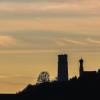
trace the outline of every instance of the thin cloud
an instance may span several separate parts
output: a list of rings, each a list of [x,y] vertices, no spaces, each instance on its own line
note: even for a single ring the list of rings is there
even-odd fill
[[[0,0],[0,2],[17,2],[15,3],[27,2],[27,3],[30,2],[81,2],[88,1],[86,2],[91,1],[100,1],[98,0]]]
[[[16,41],[12,36],[0,35],[0,46],[4,47],[13,45],[15,42]]]
[[[96,40],[91,38],[84,39],[82,40],[78,40],[72,39],[74,40],[70,39],[63,39],[65,38],[61,39],[62,38],[54,40],[57,45],[61,46],[65,46],[70,45],[70,46],[75,45],[85,46],[90,45],[94,45],[92,46],[99,45],[100,44],[100,40]]]
[[[70,12],[74,13],[72,12],[79,13],[90,13],[88,14],[92,13],[96,13],[98,14],[100,6],[100,2],[98,1],[91,1],[93,2],[89,1],[86,1],[82,2],[70,2],[72,3],[66,2],[67,3],[61,2],[63,3],[55,2],[57,3],[52,2],[50,3],[46,2],[40,3],[42,2],[34,3],[23,3],[25,2],[21,3],[14,3],[12,2],[8,3],[4,2],[6,3],[0,3],[0,11],[3,12],[10,12],[23,13],[36,12],[34,13],[41,12],[49,12],[47,11],[54,12],[60,12],[60,13],[62,12],[67,13],[65,12]]]
[[[26,54],[39,53],[50,53],[57,52],[57,49],[50,49],[52,50],[48,49],[37,49],[35,50],[0,50],[0,54]]]
[[[8,77],[5,75],[0,74],[0,79],[4,79]]]
[[[96,44],[100,44],[100,41],[99,40],[95,40],[93,39],[89,38],[86,40],[90,43]]]
[[[85,43],[80,41],[67,39],[64,39],[64,41],[72,44],[81,45],[85,45]]]
[[[70,45],[85,45],[87,44],[83,41],[77,40],[65,39],[59,39],[55,40],[55,42],[56,43],[61,46],[67,45],[65,46]]]

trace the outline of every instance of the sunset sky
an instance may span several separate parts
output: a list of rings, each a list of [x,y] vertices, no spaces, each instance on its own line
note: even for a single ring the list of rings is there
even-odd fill
[[[37,77],[38,76],[40,72],[45,71],[49,72],[52,80],[53,79],[57,76],[57,55],[60,54],[68,54],[69,56],[69,73],[70,77],[72,77],[79,74],[78,73],[79,64],[78,60],[82,57],[83,57],[84,61],[85,70],[98,70],[100,67],[100,0],[0,0],[0,93],[15,93],[22,89],[30,83],[35,85]]]

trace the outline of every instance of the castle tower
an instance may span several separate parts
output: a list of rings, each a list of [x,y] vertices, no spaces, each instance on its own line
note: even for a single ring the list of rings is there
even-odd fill
[[[83,62],[84,62],[82,58],[79,60],[80,65],[79,72],[79,76],[82,77],[84,71]]]
[[[58,55],[58,81],[68,81],[68,56],[66,55]]]

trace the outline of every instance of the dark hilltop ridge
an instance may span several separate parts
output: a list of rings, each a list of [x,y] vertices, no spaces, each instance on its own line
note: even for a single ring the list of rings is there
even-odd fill
[[[57,82],[43,83],[36,85],[29,85],[22,91],[16,94],[4,95],[0,95],[0,100],[8,100],[6,99],[11,100],[41,100],[39,99],[48,100],[57,100],[55,99],[62,100],[70,100],[74,98],[75,100],[78,99],[78,100],[85,99],[83,100],[88,99],[86,98],[97,100],[95,99],[100,98],[100,79],[98,78],[92,80],[91,78],[91,80],[79,78],[77,79],[76,77],[68,81],[64,82]]]
[[[68,56],[66,55],[59,55],[58,58],[58,75],[56,80],[52,81],[49,80],[49,76],[48,73],[44,72],[43,72],[39,75],[38,82],[36,85],[29,85],[21,91],[15,94],[6,94],[0,95],[0,100],[33,100],[41,100],[39,99],[48,100],[73,100],[73,99],[77,100],[77,99],[79,100],[84,99],[82,100],[90,99],[88,100],[92,99],[96,100],[97,98],[100,99],[100,70],[96,71],[84,71],[84,64],[83,66],[84,60],[81,58],[79,61],[79,77],[76,77],[76,76],[71,79],[69,79],[68,74]]]

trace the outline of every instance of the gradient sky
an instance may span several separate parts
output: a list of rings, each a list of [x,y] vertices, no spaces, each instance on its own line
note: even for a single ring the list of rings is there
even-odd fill
[[[42,71],[47,71],[50,73],[51,79],[55,79],[55,78],[57,74],[57,56],[58,54],[67,53],[69,56],[69,73],[70,77],[72,77],[76,75],[78,75],[78,71],[79,65],[78,60],[82,57],[84,58],[85,62],[85,70],[96,70],[100,68],[100,0],[0,0],[0,93],[15,93],[22,89],[30,83],[32,84],[36,83],[36,81],[38,74]]]

